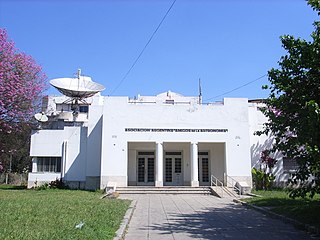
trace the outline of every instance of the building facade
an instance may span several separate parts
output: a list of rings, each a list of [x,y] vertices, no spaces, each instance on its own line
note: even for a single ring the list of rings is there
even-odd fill
[[[33,158],[32,172],[29,173],[28,188],[60,178],[72,188],[89,189],[102,189],[110,185],[123,186],[210,186],[212,175],[224,183],[227,175],[240,182],[244,182],[252,187],[251,167],[259,161],[257,157],[269,141],[268,137],[255,136],[254,132],[259,129],[266,120],[259,110],[259,103],[251,102],[244,98],[224,98],[222,102],[202,104],[200,97],[187,97],[169,91],[155,96],[139,96],[133,99],[126,97],[104,97],[99,94],[87,99],[85,103],[80,105],[79,109],[75,113],[72,104],[67,104],[67,97],[48,97],[44,99],[43,110],[49,118],[48,122],[42,123],[40,128],[32,132],[30,154]]]

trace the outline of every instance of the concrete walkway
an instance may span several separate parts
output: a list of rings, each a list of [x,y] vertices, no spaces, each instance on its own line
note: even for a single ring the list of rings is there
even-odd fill
[[[229,199],[220,199],[212,196],[202,195],[174,195],[152,194],[138,194],[134,195],[126,195],[121,198],[136,199],[137,204],[127,230],[125,237],[126,240],[161,239],[173,239],[177,240],[198,239],[257,239],[261,240],[268,239],[277,239],[281,240],[290,239],[316,239],[311,237],[306,232],[295,229],[292,225],[283,223],[282,221],[270,218],[259,212],[234,203]]]

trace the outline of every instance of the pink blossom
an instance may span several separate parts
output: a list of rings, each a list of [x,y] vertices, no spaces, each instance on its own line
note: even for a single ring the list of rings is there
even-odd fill
[[[42,92],[47,87],[47,79],[40,66],[36,64],[36,63],[32,57],[20,52],[14,47],[14,43],[10,40],[8,38],[6,30],[0,28],[0,131],[6,131],[19,128],[20,123],[29,121],[32,117],[40,102]]]
[[[274,113],[275,117],[277,117],[281,116],[282,112],[281,110],[274,108],[270,108],[269,110]]]

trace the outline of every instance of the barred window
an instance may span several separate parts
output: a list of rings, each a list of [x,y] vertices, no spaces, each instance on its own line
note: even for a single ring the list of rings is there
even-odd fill
[[[296,159],[292,159],[287,157],[283,157],[283,171],[285,172],[289,172],[296,171],[298,168],[299,167],[297,162]]]
[[[61,157],[37,157],[37,172],[61,172]]]

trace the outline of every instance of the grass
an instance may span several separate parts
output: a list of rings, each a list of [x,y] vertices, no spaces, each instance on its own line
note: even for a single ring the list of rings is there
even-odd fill
[[[252,193],[262,196],[245,199],[243,200],[249,203],[262,207],[266,207],[270,209],[270,211],[274,212],[278,214],[283,215],[296,220],[300,222],[314,226],[320,229],[320,195],[315,195],[314,199],[306,198],[297,198],[295,199],[289,198],[288,193],[283,190],[275,190],[271,191],[256,191]]]
[[[1,186],[0,189],[0,233],[1,239],[113,239],[118,228],[128,207],[131,202],[125,200],[111,199],[100,199],[101,194],[97,192],[52,189],[39,191],[31,190],[12,190]],[[85,223],[81,229],[76,229],[75,226],[81,222]]]
[[[16,190],[27,189],[27,186],[23,185],[16,185],[4,184],[0,184],[0,191],[1,189],[4,190]]]

